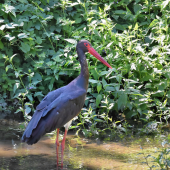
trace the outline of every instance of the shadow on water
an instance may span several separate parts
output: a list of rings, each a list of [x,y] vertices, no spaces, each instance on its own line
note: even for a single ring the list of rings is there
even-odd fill
[[[64,154],[64,168],[62,169],[73,170],[77,169],[88,170],[115,169],[119,170],[119,169],[123,170],[128,169],[128,170],[135,169],[139,170],[142,169],[148,169],[147,165],[142,163],[145,159],[140,155],[137,154],[141,152],[140,146],[140,142],[133,143],[131,142],[105,142],[98,139],[94,140],[86,139],[78,137],[68,133]],[[10,125],[5,124],[0,126],[0,170],[52,170],[57,169],[56,164],[55,141],[50,139],[48,136],[43,137],[37,144],[31,146],[20,142],[20,140],[22,133],[17,127],[17,122]]]

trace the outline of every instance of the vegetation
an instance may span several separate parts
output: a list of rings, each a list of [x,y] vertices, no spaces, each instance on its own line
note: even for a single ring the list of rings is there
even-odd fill
[[[127,133],[128,129],[132,126],[134,122],[142,122],[147,128],[142,132],[147,133],[153,132],[159,125],[168,124],[169,117],[170,97],[170,66],[169,57],[170,51],[169,38],[169,25],[170,9],[169,0],[122,0],[114,2],[110,0],[85,0],[87,1],[77,0],[72,1],[64,0],[5,0],[0,5],[0,71],[1,75],[0,80],[0,108],[1,112],[10,112],[16,114],[22,111],[25,119],[30,119],[33,112],[36,106],[48,92],[58,88],[67,84],[79,74],[80,68],[75,48],[77,42],[81,39],[86,39],[90,41],[95,49],[102,55],[113,68],[111,71],[94,58],[90,58],[88,53],[88,62],[90,75],[89,86],[84,108],[78,119],[73,122],[72,128],[80,128],[86,136],[104,134],[109,130],[113,134],[117,132],[122,133]]]

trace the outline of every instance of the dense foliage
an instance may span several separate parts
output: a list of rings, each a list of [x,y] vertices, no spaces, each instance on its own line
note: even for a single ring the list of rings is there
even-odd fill
[[[170,96],[170,65],[169,60],[170,48],[168,43],[170,39],[169,34],[170,9],[169,0],[122,0],[114,2],[110,0],[77,0],[72,1],[64,0],[5,0],[0,5],[0,71],[1,75],[0,80],[0,107],[1,111],[8,111],[15,110],[15,114],[19,112],[23,112],[25,118],[30,118],[29,114],[48,92],[67,84],[79,74],[80,68],[75,48],[77,40],[86,39],[90,41],[95,49],[102,55],[113,68],[111,71],[94,58],[89,58],[90,54],[87,54],[90,76],[88,92],[84,108],[77,121],[80,122],[71,128],[82,126],[83,131],[86,135],[90,135],[105,131],[108,127],[111,131],[116,128],[122,131],[126,131],[126,120],[132,120],[141,121],[149,125],[157,126],[158,123],[167,122],[169,118]],[[124,127],[120,127],[122,119],[125,122]]]

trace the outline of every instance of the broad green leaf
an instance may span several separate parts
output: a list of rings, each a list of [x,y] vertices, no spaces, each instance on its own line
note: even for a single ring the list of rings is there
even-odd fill
[[[102,97],[102,95],[100,94],[98,94],[96,100],[96,107],[98,107],[101,101]]]
[[[150,23],[149,28],[151,28],[156,25],[159,21],[158,19],[155,19]]]
[[[38,16],[34,15],[29,19],[33,19],[38,18],[36,17]]]
[[[45,96],[41,93],[43,92],[36,92],[34,95],[34,97],[41,96]]]
[[[94,84],[99,82],[97,80],[89,79],[89,82]]]
[[[97,88],[98,94],[102,88],[102,86],[100,82],[98,82],[97,84]]]
[[[136,13],[142,9],[142,5],[136,4],[134,6],[134,10],[135,14],[138,14]]]
[[[53,88],[53,86],[55,79],[55,78],[52,78],[50,82],[49,87],[48,85],[50,92]]]
[[[32,94],[27,94],[28,99],[32,102],[33,100]]]
[[[39,45],[40,44],[42,43],[42,39],[40,37],[36,37],[36,41]]]
[[[108,73],[108,71],[104,71],[100,72],[101,77],[103,75],[109,74]]]
[[[25,110],[25,115],[27,115],[31,112],[31,108],[27,106]]]
[[[76,18],[75,23],[81,23],[82,21],[82,19],[80,18]]]
[[[40,74],[39,73],[35,73],[34,77],[32,79],[32,84],[36,85],[38,83],[42,81],[42,78]]]
[[[30,51],[30,46],[26,43],[21,42],[21,47],[20,47],[23,52],[26,53]]]
[[[127,103],[127,94],[125,92],[123,93],[119,96],[118,103],[118,110],[124,111],[123,110],[125,107]]]
[[[113,87],[107,86],[105,90],[108,91],[115,91],[115,87]]]
[[[102,82],[104,89],[106,88],[107,84],[107,83],[104,78],[102,78]]]

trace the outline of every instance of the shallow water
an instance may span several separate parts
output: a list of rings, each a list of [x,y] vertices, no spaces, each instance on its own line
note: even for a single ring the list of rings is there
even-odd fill
[[[138,170],[149,169],[148,165],[141,163],[145,161],[143,154],[138,154],[143,152],[140,148],[140,144],[147,150],[147,148],[151,147],[153,148],[157,143],[154,141],[148,143],[146,139],[140,139],[136,140],[134,139],[115,141],[117,142],[108,142],[97,139],[96,140],[86,139],[82,137],[75,136],[73,132],[69,132],[66,141],[64,156],[64,165],[63,169],[72,170],[78,169],[87,170],[104,170],[108,169],[125,170]],[[20,142],[20,140],[22,133],[17,127],[17,122],[9,124],[0,122],[0,170],[56,170],[56,159],[55,140],[51,140],[49,136],[45,136],[36,144],[31,146]],[[145,154],[147,154],[146,150]],[[57,169],[61,169],[60,167]]]

